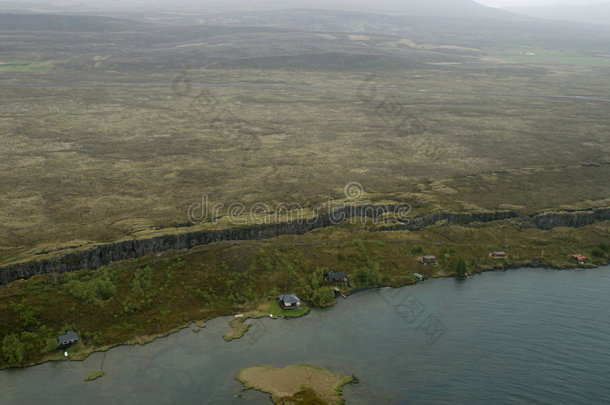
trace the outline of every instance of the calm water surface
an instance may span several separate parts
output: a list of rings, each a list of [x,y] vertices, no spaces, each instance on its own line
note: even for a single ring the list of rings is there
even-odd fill
[[[341,373],[357,375],[361,383],[343,388],[347,404],[610,404],[610,266],[598,269],[565,271],[530,269],[488,273],[463,281],[452,279],[429,280],[414,286],[362,292],[349,297],[331,308],[313,311],[304,318],[287,320],[255,319],[249,333],[242,339],[228,343],[222,339],[230,318],[214,319],[199,334],[187,329],[144,346],[125,346],[92,355],[85,361],[54,362],[24,369],[0,371],[0,403],[5,404],[148,404],[152,403],[209,404],[269,404],[268,396],[249,390],[240,399],[240,385],[233,377],[239,369],[253,365],[268,364],[279,367],[300,363],[309,363]],[[84,382],[84,378],[102,367],[107,374],[94,382]]]

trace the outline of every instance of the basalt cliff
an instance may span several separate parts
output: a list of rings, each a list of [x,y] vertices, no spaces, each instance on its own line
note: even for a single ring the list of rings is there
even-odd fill
[[[340,208],[330,213],[306,220],[234,227],[220,230],[202,230],[142,239],[134,239],[99,245],[91,248],[69,252],[63,256],[13,264],[0,268],[0,284],[6,284],[16,280],[28,278],[34,275],[48,273],[60,273],[85,269],[95,269],[115,261],[136,258],[152,253],[173,250],[186,249],[219,241],[242,240],[261,240],[288,234],[299,235],[318,228],[339,225],[346,221],[357,218],[368,217],[379,220],[399,209],[398,205],[383,206],[364,205]],[[581,227],[600,221],[610,220],[610,208],[603,208],[595,210],[552,213],[541,213],[533,215],[526,215],[511,211],[472,213],[453,213],[441,211],[413,218],[394,218],[391,224],[374,228],[378,230],[419,230],[432,225],[466,224],[473,222],[490,222],[511,219],[517,226],[527,228],[551,229],[557,227]]]

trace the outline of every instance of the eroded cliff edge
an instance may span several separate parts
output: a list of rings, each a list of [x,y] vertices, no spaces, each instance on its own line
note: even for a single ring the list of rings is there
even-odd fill
[[[19,279],[29,278],[34,275],[54,272],[61,273],[85,269],[95,269],[115,261],[136,258],[152,253],[170,250],[178,250],[220,241],[241,240],[260,240],[289,234],[298,235],[319,228],[339,225],[352,218],[365,216],[375,218],[394,211],[398,206],[385,206],[363,205],[356,207],[347,207],[307,220],[235,227],[225,229],[188,232],[176,235],[167,235],[143,239],[135,239],[100,245],[92,248],[71,252],[55,258],[13,264],[0,268],[0,284],[6,284]],[[601,221],[610,220],[610,207],[586,211],[572,211],[556,213],[541,213],[533,215],[526,215],[511,211],[475,213],[463,213],[459,214],[441,211],[432,214],[411,218],[398,219],[397,223],[375,229],[386,230],[395,230],[404,229],[417,231],[434,224],[450,224],[478,222],[488,222],[512,219],[525,228],[537,228],[546,230],[558,227],[581,227]]]

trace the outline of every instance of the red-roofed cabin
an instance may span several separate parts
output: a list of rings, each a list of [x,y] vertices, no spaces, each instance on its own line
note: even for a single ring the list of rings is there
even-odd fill
[[[487,255],[491,258],[496,259],[504,259],[508,257],[504,251],[494,251],[496,252],[492,252]]]
[[[586,262],[587,260],[586,256],[585,256],[581,254],[573,254],[572,257],[575,260],[579,262]]]

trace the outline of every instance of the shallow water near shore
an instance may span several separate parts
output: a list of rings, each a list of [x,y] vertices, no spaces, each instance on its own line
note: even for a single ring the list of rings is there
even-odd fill
[[[253,325],[242,339],[226,343],[222,338],[231,317],[213,319],[198,334],[186,329],[143,346],[121,346],[104,353],[95,353],[84,361],[51,362],[28,368],[0,371],[0,404],[28,403],[63,404],[80,403],[110,404],[123,403],[241,404],[269,404],[268,396],[252,390],[241,393],[241,384],[234,379],[235,372],[244,367],[267,364],[279,367],[302,363],[312,364],[339,373],[356,375],[361,383],[344,386],[346,404],[386,403],[391,404],[546,404],[569,403],[589,404],[610,403],[610,386],[606,377],[610,374],[610,266],[589,270],[525,269],[484,273],[465,280],[449,278],[428,281],[398,289],[368,290],[340,300],[331,308],[313,311],[305,317],[283,320],[264,319],[249,321]],[[106,375],[92,382],[84,382],[85,377],[103,367]]]

